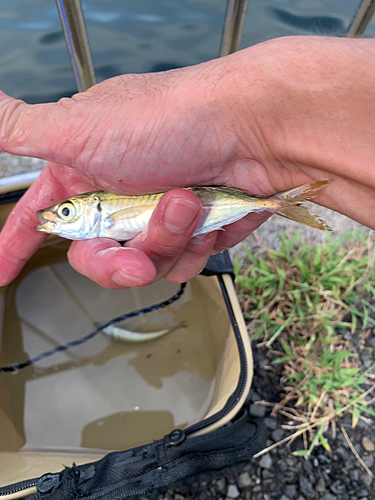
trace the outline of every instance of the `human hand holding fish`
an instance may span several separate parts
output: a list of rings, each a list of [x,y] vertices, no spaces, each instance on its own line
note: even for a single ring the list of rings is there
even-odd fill
[[[275,39],[226,57],[195,66],[158,74],[121,76],[102,82],[84,93],[53,103],[30,106],[0,93],[0,150],[47,159],[50,163],[13,210],[0,236],[0,284],[9,283],[47,236],[33,228],[38,224],[37,211],[98,188],[122,196],[138,196],[166,192],[153,210],[140,208],[120,209],[93,223],[94,228],[127,222],[144,222],[146,212],[148,224],[137,227],[125,244],[115,241],[113,235],[96,233],[96,238],[73,242],[69,252],[69,260],[76,269],[106,287],[115,288],[147,285],[163,277],[176,282],[187,280],[200,271],[210,254],[237,244],[279,208],[268,206],[231,219],[223,232],[217,229],[225,224],[214,226],[210,232],[198,234],[196,230],[207,217],[206,194],[221,192],[204,190],[205,186],[226,186],[246,191],[246,195],[262,195],[267,202],[280,200],[274,195],[320,179],[332,179],[326,189],[317,192],[314,201],[345,214],[371,227],[375,227],[372,215],[375,209],[375,146],[372,135],[375,125],[375,100],[372,82],[375,75],[375,63],[367,56],[374,48],[374,41],[310,37]],[[104,216],[102,200],[96,200],[96,212]],[[118,236],[121,241],[128,239],[127,234]],[[251,202],[260,204],[259,197]]]

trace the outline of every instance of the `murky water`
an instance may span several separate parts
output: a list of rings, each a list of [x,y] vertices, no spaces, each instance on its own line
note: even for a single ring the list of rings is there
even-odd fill
[[[229,320],[221,294],[214,282],[214,278],[198,277],[188,283],[186,291],[180,299],[166,308],[126,321],[126,328],[138,331],[152,331],[179,325],[162,338],[139,344],[116,341],[100,334],[85,344],[45,359],[15,374],[0,373],[0,450],[76,452],[127,448],[145,443],[161,437],[176,427],[183,427],[204,418],[212,404],[220,376],[221,365],[230,332]],[[1,291],[0,367],[23,361],[53,347],[81,337],[93,330],[95,322],[104,322],[114,317],[167,299],[177,291],[178,285],[163,281],[145,289],[117,291],[104,289],[74,271],[65,260],[66,241],[43,247],[18,279]]]
[[[135,2],[131,0],[86,0],[83,5],[98,82],[118,74],[157,71],[195,64],[217,57],[227,0],[139,0]],[[0,1],[0,89],[15,97],[24,99],[30,103],[50,101],[75,93],[76,89],[54,0],[19,0],[11,2]],[[358,0],[250,0],[243,35],[242,48],[271,38],[288,35],[329,34],[344,34],[358,3]],[[375,36],[375,22],[374,19],[368,31],[368,36]]]

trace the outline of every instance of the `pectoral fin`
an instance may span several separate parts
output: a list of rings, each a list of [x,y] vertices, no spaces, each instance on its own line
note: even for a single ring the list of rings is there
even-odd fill
[[[113,213],[111,215],[107,216],[105,220],[114,223],[112,224],[117,224],[122,222],[126,220],[134,219],[144,214],[149,211],[153,210],[155,207],[155,205],[148,204],[150,205],[144,205],[128,207]]]

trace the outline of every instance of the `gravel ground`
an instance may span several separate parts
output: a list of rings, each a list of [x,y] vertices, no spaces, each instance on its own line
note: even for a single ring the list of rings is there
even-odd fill
[[[24,173],[36,171],[41,169],[45,166],[46,162],[43,160],[38,159],[29,157],[21,157],[2,152],[0,150],[0,179],[3,178]]]
[[[268,500],[375,500],[375,480],[363,469],[351,450],[343,434],[338,432],[336,438],[327,435],[332,451],[328,452],[321,447],[316,447],[308,460],[294,456],[292,452],[303,448],[302,440],[298,439],[289,446],[283,445],[275,447],[269,452],[246,463],[236,464],[220,471],[205,473],[175,485],[167,491],[154,498],[158,500],[173,500],[196,499],[200,500],[219,499],[224,500],[235,499]],[[268,369],[270,361],[266,351],[253,344],[253,349],[255,361],[253,385],[247,403],[250,413],[258,417],[263,417],[269,432],[268,446],[275,443],[288,436],[282,425],[288,423],[280,414],[277,418],[271,417],[269,408],[255,403],[263,400],[273,403],[279,402],[282,389],[280,378],[280,372]],[[375,424],[359,421],[356,429],[351,429],[351,417],[343,417],[342,422],[356,450],[371,471],[375,474],[374,456],[375,444]],[[368,339],[365,347],[360,353],[364,366],[375,361],[375,337]]]
[[[298,439],[290,446],[282,445],[261,456],[246,463],[237,464],[220,471],[205,473],[175,485],[169,490],[158,496],[158,500],[210,499],[293,500],[375,500],[375,480],[363,469],[354,455],[342,433],[338,432],[336,437],[328,436],[332,451],[328,452],[321,447],[316,447],[308,460],[293,456],[292,451],[303,448],[303,443]],[[275,418],[270,416],[270,408],[257,403],[262,400],[271,403],[279,402],[283,388],[280,379],[280,369],[270,369],[270,353],[254,345],[254,379],[247,403],[250,413],[257,417],[263,417],[269,432],[268,446],[288,436],[282,426],[287,423],[286,418],[279,415]],[[231,250],[231,256],[243,256],[243,245],[255,251],[265,248],[277,248],[281,230],[292,235],[299,226],[281,217],[273,217],[241,245]],[[355,430],[351,428],[351,418],[344,418],[342,422],[357,452],[374,475],[375,426],[373,422],[365,423],[360,420]],[[37,170],[43,166],[39,159],[22,159],[0,152],[0,177],[18,174],[26,171]],[[319,207],[314,207],[314,211],[328,222],[333,229],[332,236],[336,237],[350,231],[357,230],[373,236],[373,232],[340,215]],[[358,349],[363,365],[368,368],[375,360],[375,329],[367,340],[365,346]],[[325,237],[322,233],[304,227],[303,235],[312,245]],[[342,331],[343,335],[349,338],[355,343],[359,341],[358,336],[351,337],[350,332]]]
[[[169,490],[156,497],[159,500],[209,499],[294,500],[375,500],[375,480],[362,468],[341,431],[337,431],[337,436],[327,435],[332,451],[328,452],[320,446],[316,447],[308,460],[292,455],[293,451],[303,449],[303,443],[301,438],[294,441],[291,446],[281,445],[274,448],[269,452],[246,463],[236,464],[221,471],[206,473],[174,486]],[[258,348],[255,341],[253,345],[254,365],[254,378],[247,405],[251,414],[257,417],[263,417],[269,432],[267,445],[271,445],[290,435],[281,427],[289,422],[281,415],[272,418],[270,408],[259,404],[259,400],[274,403],[279,402],[283,389],[281,381],[281,367],[275,370],[274,366],[270,369],[270,354],[264,349]],[[278,249],[280,232],[284,231],[292,236],[301,226],[280,217],[274,216],[243,243],[231,250],[231,257],[244,257],[243,247],[256,251],[266,248]],[[351,416],[342,418],[342,423],[357,452],[375,476],[374,452],[375,448],[375,422],[370,418],[368,424],[360,420],[355,429],[351,429]],[[313,210],[331,226],[333,239],[351,231],[360,232],[373,238],[375,233],[346,217],[321,207],[314,206]],[[375,327],[364,346],[360,346],[358,334],[353,336],[350,331],[339,331],[345,338],[358,345],[358,351],[365,369],[375,362]],[[313,245],[324,239],[324,233],[308,228],[303,228],[302,236]],[[375,403],[370,406],[375,412]]]

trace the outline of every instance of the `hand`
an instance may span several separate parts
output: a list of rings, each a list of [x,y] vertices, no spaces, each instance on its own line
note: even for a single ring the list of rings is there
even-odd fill
[[[96,86],[85,93],[52,104],[29,106],[2,95],[0,103],[1,126],[0,147],[15,153],[41,157],[52,160],[12,212],[0,236],[0,284],[7,284],[17,275],[26,261],[47,237],[33,229],[38,222],[36,211],[73,195],[99,188],[131,194],[161,191],[175,186],[202,185],[221,183],[219,176],[225,161],[216,147],[219,136],[212,129],[212,112],[208,105],[205,111],[200,110],[207,91],[202,84],[202,96],[197,100],[195,112],[189,109],[194,102],[185,93],[186,79],[198,78],[202,69],[193,68],[164,74],[117,77]],[[147,231],[124,246],[110,239],[73,242],[68,257],[73,267],[103,286],[114,288],[146,285],[164,277],[172,281],[181,282],[193,277],[203,268],[216,242],[217,232],[190,240],[201,214],[200,202],[196,196],[184,190],[172,190],[165,195],[154,213]],[[257,226],[268,215],[256,216],[237,225],[237,240]],[[236,242],[229,229],[217,242],[226,247]],[[218,159],[217,173],[207,169],[214,156]],[[168,205],[172,208],[173,221],[165,217]],[[200,146],[206,134],[206,149]]]
[[[0,284],[6,284],[12,280],[46,237],[33,229],[37,222],[35,211],[73,195],[98,188],[125,194],[142,194],[176,187],[206,185],[225,185],[245,189],[251,194],[269,195],[320,177],[330,177],[334,182],[315,200],[371,226],[375,224],[371,215],[375,207],[374,143],[372,137],[375,119],[372,83],[375,69],[368,52],[373,51],[374,41],[302,37],[270,41],[218,60],[191,67],[159,74],[122,76],[105,81],[86,92],[55,103],[31,106],[0,94],[0,150],[43,158],[51,162],[15,208],[0,235]],[[269,214],[252,214],[222,231],[190,240],[199,217],[200,201],[191,193],[175,189],[166,194],[157,208],[146,232],[124,246],[112,240],[104,239],[73,242],[68,256],[73,267],[106,287],[144,286],[164,276],[171,281],[183,281],[198,273],[212,251],[219,251],[240,242],[267,218]],[[168,222],[167,209],[172,203],[175,220]]]

